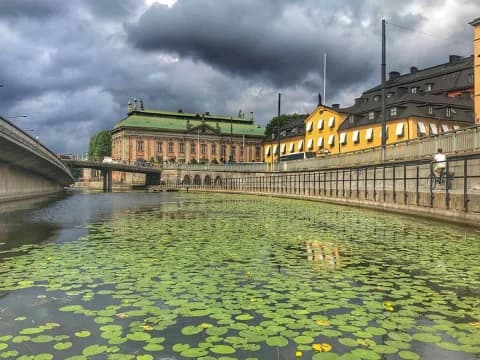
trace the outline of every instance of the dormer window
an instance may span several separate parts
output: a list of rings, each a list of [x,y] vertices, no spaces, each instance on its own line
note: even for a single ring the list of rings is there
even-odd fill
[[[392,107],[390,110],[390,114],[392,117],[397,116],[397,107]]]
[[[376,102],[380,101],[380,97],[381,99],[380,95],[375,95],[374,98],[375,103]]]
[[[394,96],[394,92],[388,92],[387,94],[387,98],[390,98]]]
[[[432,105],[428,105],[427,108],[427,114],[429,115],[433,115],[433,107]]]
[[[428,92],[432,91],[433,84],[429,83],[427,84],[426,85],[426,91]]]
[[[452,113],[452,109],[451,107],[447,107],[446,110],[446,115],[447,117],[451,117]]]
[[[374,115],[375,115],[373,111],[371,112],[369,112],[368,115],[369,120],[374,120]]]
[[[350,125],[353,125],[354,123],[354,115],[350,115],[348,119]]]
[[[474,79],[474,78],[473,74],[469,74],[467,80],[469,84],[472,84]]]
[[[417,89],[419,88],[415,87],[412,87],[411,90],[412,95],[413,94],[417,94]]]

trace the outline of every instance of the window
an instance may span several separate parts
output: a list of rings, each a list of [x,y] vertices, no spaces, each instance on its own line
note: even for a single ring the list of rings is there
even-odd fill
[[[418,122],[417,127],[418,125],[418,131],[420,135],[426,135],[427,131],[426,132],[426,128],[423,122]]]
[[[190,150],[191,154],[195,154],[196,152],[196,145],[193,141],[191,144],[191,148]]]
[[[318,121],[318,125],[317,126],[319,130],[322,130],[324,127],[324,121],[325,120],[321,119]]]
[[[365,137],[367,141],[372,141],[373,139],[373,128],[368,128],[366,131],[366,137]]]
[[[317,145],[319,149],[323,148],[323,137],[320,137],[318,140]]]
[[[335,117],[333,116],[329,118],[329,120],[328,124],[329,128],[333,128],[335,124]]]
[[[356,130],[353,132],[352,139],[353,143],[358,143],[359,141],[359,132],[360,131]]]
[[[473,74],[469,74],[467,80],[469,84],[472,84],[474,79],[474,78]]]
[[[255,151],[255,157],[258,158],[260,157],[260,146],[256,146]]]
[[[433,115],[433,107],[432,105],[428,105],[427,110],[428,115]]]
[[[163,153],[163,142],[157,142],[157,152],[159,153]]]
[[[447,124],[442,124],[442,131],[444,132],[448,132],[449,130],[449,128]]]
[[[143,152],[144,150],[144,141],[142,140],[137,140],[137,152]]]
[[[303,140],[300,140],[298,143],[298,151],[302,152],[303,150]]]
[[[412,87],[411,90],[412,95],[413,94],[417,94],[417,87]]]
[[[429,83],[430,84],[426,84],[426,90],[427,92],[432,91],[433,84]]]
[[[447,117],[451,117],[452,113],[452,109],[451,107],[447,107],[446,110],[446,115]]]
[[[375,95],[374,98],[375,103],[376,102],[380,101],[381,98],[380,95]]]
[[[286,144],[282,144],[281,147],[281,153],[284,154],[286,153]]]
[[[433,123],[431,123],[429,124],[430,128],[430,133],[434,135],[437,135],[438,133],[437,125]]]
[[[226,154],[226,144],[222,144],[221,149],[221,154],[224,158]],[[270,147],[266,148],[268,149],[268,153],[270,154]]]
[[[334,146],[335,135],[333,134],[331,134],[330,136],[329,134],[328,143],[330,146]]]
[[[392,117],[397,116],[397,109],[396,107],[392,107],[390,110],[390,114]]]
[[[211,147],[211,155],[216,155],[216,144],[212,144]]]
[[[458,130],[461,128],[457,125],[454,125],[453,128],[454,130]]]
[[[312,131],[313,127],[313,122],[311,121],[310,120],[307,124],[307,129],[305,130],[309,131]]]
[[[200,144],[201,154],[204,155],[207,153],[207,145],[205,144]]]
[[[387,94],[387,98],[389,98],[393,97],[394,93],[392,92],[388,92]]]
[[[313,148],[313,139],[309,139],[308,142],[308,150],[312,150]]]
[[[369,120],[374,120],[374,115],[375,115],[373,111],[371,112],[369,112],[368,116]]]
[[[181,153],[181,154],[185,153],[185,145],[182,141],[180,144],[179,142],[179,153]]]
[[[295,151],[295,145],[292,141],[292,143],[290,143],[289,152],[291,153]]]
[[[344,144],[342,145],[346,144],[346,133],[340,133],[340,144]]]
[[[234,160],[236,157],[236,146],[234,145],[232,145],[231,148],[232,159],[230,160]]]
[[[404,135],[404,123],[398,123],[396,127],[396,135],[400,137]]]
[[[270,152],[271,148],[270,146],[267,146],[265,153],[265,154],[267,157],[270,156]]]
[[[173,142],[169,142],[168,145],[168,153],[173,153],[173,152],[174,143]]]
[[[273,148],[273,154],[277,154],[278,149],[277,145],[274,145]]]

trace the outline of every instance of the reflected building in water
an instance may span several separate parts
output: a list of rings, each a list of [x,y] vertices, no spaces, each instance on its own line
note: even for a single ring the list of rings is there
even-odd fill
[[[330,269],[335,269],[341,267],[341,261],[339,249],[338,245],[335,245],[327,243],[314,240],[315,241],[307,241],[306,244],[307,260],[320,264],[323,268]]]

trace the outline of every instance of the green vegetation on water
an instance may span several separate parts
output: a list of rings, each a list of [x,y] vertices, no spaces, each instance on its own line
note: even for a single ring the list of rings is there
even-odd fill
[[[155,359],[160,354],[177,358],[216,359],[260,359],[295,358],[296,351],[305,359],[422,359],[431,353],[444,358],[455,358],[455,354],[479,354],[480,347],[480,237],[474,233],[417,219],[302,201],[235,196],[234,195],[179,195],[177,202],[160,204],[154,208],[118,213],[111,220],[89,224],[87,235],[72,241],[25,245],[0,252],[0,310],[0,358],[36,359]]]

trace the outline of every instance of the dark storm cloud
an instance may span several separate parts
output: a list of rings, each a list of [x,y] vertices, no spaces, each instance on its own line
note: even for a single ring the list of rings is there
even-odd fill
[[[257,123],[264,124],[276,113],[277,92],[282,92],[282,112],[311,112],[317,101],[317,94],[323,86],[323,53],[328,53],[327,80],[327,103],[338,102],[347,105],[364,90],[378,83],[380,71],[380,21],[384,16],[390,22],[419,32],[417,33],[387,25],[388,53],[387,70],[408,71],[409,65],[432,66],[446,61],[449,53],[468,55],[471,51],[471,28],[466,23],[480,13],[480,3],[464,0],[406,0],[402,2],[371,0],[179,0],[174,6],[155,5],[148,7],[139,0],[0,0],[0,48],[9,50],[0,52],[0,90],[0,114],[6,116],[29,115],[14,121],[23,128],[35,130],[41,141],[57,152],[78,152],[87,149],[89,137],[99,130],[110,128],[125,115],[129,98],[143,98],[147,108],[231,114],[254,111]],[[418,34],[423,31],[439,35],[434,38]]]
[[[0,18],[9,19],[17,17],[36,18],[42,18],[46,17],[51,16],[59,12],[63,6],[61,3],[55,0],[44,0],[40,1],[36,0],[2,0],[0,3]]]

